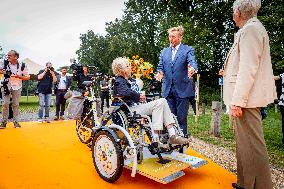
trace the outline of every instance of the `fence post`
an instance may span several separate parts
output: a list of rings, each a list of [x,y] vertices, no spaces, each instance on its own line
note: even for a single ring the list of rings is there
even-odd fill
[[[217,101],[212,101],[212,109],[211,126],[211,133],[216,137],[220,137],[220,133],[221,119],[221,103]]]
[[[202,115],[205,115],[205,110],[206,108],[205,103],[202,103]]]

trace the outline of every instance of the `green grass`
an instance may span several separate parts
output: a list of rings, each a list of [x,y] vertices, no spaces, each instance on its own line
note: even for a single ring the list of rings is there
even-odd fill
[[[198,121],[196,124],[194,117],[190,115],[188,119],[189,130],[193,136],[201,139],[209,143],[224,147],[230,148],[231,150],[235,150],[235,142],[234,138],[233,129],[229,125],[229,120],[228,116],[224,114],[222,116],[221,131],[221,137],[219,138],[213,136],[210,132],[210,128],[211,114],[206,114],[208,115],[203,115],[199,117]],[[272,109],[268,111],[268,116],[263,122],[263,127],[264,135],[269,155],[270,161],[274,166],[284,169],[284,148],[282,144],[281,118],[280,112],[276,113]]]
[[[25,96],[21,96],[20,101],[20,112],[37,112],[38,110],[38,97],[36,96],[30,96],[29,95],[28,100],[27,102],[27,97]],[[55,107],[52,107],[51,111],[53,111],[53,108]],[[54,96],[53,98],[55,98]]]

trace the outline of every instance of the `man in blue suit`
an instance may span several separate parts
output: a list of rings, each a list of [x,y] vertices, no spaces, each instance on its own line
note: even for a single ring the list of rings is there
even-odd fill
[[[157,68],[158,73],[155,76],[158,81],[162,81],[162,96],[167,99],[168,103],[173,114],[177,115],[178,122],[183,131],[186,136],[187,132],[187,118],[189,106],[189,99],[194,97],[194,92],[192,76],[197,70],[197,65],[195,59],[194,53],[194,49],[190,46],[185,45],[181,43],[184,34],[184,30],[182,26],[174,27],[168,30],[170,45],[170,47],[164,48],[161,53],[160,57],[160,61]]]

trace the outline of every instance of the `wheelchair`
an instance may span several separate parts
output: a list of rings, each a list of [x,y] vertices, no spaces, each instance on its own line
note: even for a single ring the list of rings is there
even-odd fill
[[[159,135],[159,142],[153,140],[153,130],[151,126],[151,118],[146,115],[141,115],[131,111],[127,104],[120,98],[114,98],[112,102],[110,110],[106,111],[99,120],[97,116],[96,105],[96,99],[93,91],[94,81],[83,82],[83,84],[90,88],[91,96],[85,98],[83,113],[81,119],[77,121],[76,128],[78,136],[81,142],[88,144],[91,148],[92,153],[93,163],[97,172],[102,179],[108,182],[112,183],[118,180],[122,173],[124,167],[131,170],[131,176],[134,177],[138,173],[164,184],[168,183],[184,175],[183,169],[190,167],[195,168],[201,167],[207,163],[205,160],[184,154],[178,152],[186,146],[184,145],[172,145],[168,143],[169,139],[167,131],[162,131]],[[176,121],[176,133],[182,136],[184,136]],[[166,176],[162,178],[158,178],[162,170],[167,172]],[[149,169],[146,167],[157,167],[157,170]],[[164,144],[161,147],[160,143]],[[172,167],[174,167],[174,172]]]
[[[112,102],[112,106],[116,107],[110,114],[106,121],[102,123],[104,125],[110,118],[113,123],[122,127],[128,132],[129,132],[135,145],[137,146],[137,153],[138,163],[141,163],[143,159],[143,147],[147,147],[153,155],[156,154],[159,158],[161,163],[166,163],[167,161],[163,159],[161,154],[166,152],[169,153],[174,150],[178,151],[183,152],[183,150],[186,145],[173,145],[169,144],[169,136],[166,127],[158,133],[159,137],[158,141],[153,141],[153,135],[154,131],[151,127],[151,116],[143,115],[136,114],[136,112],[132,112],[128,106],[123,100],[122,98],[114,98]],[[173,115],[175,121],[174,128],[177,135],[184,137],[183,131],[179,127],[176,116]],[[154,98],[151,96],[146,99],[150,101]],[[159,149],[159,143],[163,145]]]

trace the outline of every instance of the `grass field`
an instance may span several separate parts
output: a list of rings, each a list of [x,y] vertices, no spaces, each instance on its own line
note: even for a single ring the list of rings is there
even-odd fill
[[[235,150],[235,142],[234,138],[233,129],[229,125],[229,120],[228,115],[222,114],[221,133],[221,137],[219,138],[213,136],[210,132],[210,127],[211,115],[207,114],[199,117],[198,121],[199,122],[195,123],[195,119],[192,115],[188,117],[189,130],[193,136],[201,139],[209,143],[229,148],[232,150]],[[267,118],[263,122],[263,127],[264,135],[269,154],[270,162],[277,167],[284,169],[284,147],[282,144],[281,118],[280,112],[275,113],[274,109],[269,109]]]

